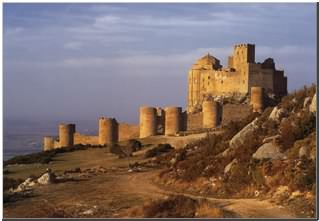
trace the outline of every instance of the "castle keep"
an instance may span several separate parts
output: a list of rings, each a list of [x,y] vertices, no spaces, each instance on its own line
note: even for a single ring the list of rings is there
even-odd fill
[[[193,112],[200,109],[204,100],[208,97],[213,97],[220,96],[224,97],[233,96],[245,96],[250,93],[250,87],[263,87],[266,93],[271,93],[278,97],[281,97],[287,94],[287,77],[284,76],[284,70],[276,70],[274,62],[272,58],[268,58],[261,63],[255,63],[255,45],[251,44],[239,44],[234,46],[233,54],[228,57],[228,66],[223,68],[219,60],[212,55],[208,54],[198,60],[189,71],[188,76],[188,101],[187,112]]]
[[[255,63],[255,46],[251,44],[241,44],[235,45],[233,53],[228,60],[228,68],[223,68],[218,59],[208,54],[197,61],[192,67],[188,75],[188,103],[187,110],[183,111],[182,107],[170,106],[165,108],[145,106],[141,106],[139,110],[139,125],[131,125],[124,123],[118,123],[117,119],[102,117],[98,119],[98,134],[94,135],[87,135],[76,132],[76,124],[60,124],[58,128],[58,137],[45,136],[43,140],[43,149],[46,151],[57,148],[68,147],[76,145],[90,145],[99,146],[111,145],[120,141],[131,139],[144,138],[157,135],[170,136],[178,136],[184,134],[210,130],[232,121],[240,120],[243,117],[248,115],[252,112],[262,112],[267,105],[267,100],[269,96],[273,98],[279,98],[287,94],[287,78],[282,70],[276,70],[274,62],[272,58],[268,58],[262,63]],[[245,97],[250,94],[250,102],[228,103],[215,97]]]

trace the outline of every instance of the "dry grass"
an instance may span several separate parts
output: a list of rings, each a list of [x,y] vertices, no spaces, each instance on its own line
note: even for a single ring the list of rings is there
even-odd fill
[[[196,217],[203,218],[225,218],[226,216],[225,211],[218,207],[214,207],[210,205],[206,202],[204,202],[199,205],[196,211]]]

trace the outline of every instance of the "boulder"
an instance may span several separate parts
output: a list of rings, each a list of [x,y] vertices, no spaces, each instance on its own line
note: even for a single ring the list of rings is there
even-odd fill
[[[233,161],[229,163],[224,169],[224,174],[227,174],[231,172],[231,170],[235,164],[236,165],[238,162],[238,161],[236,158],[232,160]]]
[[[310,150],[309,146],[302,146],[301,148],[300,146],[299,153],[299,158],[307,158],[307,160],[310,156]]]
[[[259,128],[257,124],[258,118],[252,121],[252,122],[247,125],[232,138],[229,143],[231,149],[236,149],[244,144],[249,139],[250,139],[254,132]]]
[[[269,116],[269,118],[270,120],[279,121],[284,117],[286,117],[288,115],[288,111],[287,110],[283,108],[278,108],[277,106],[275,107],[274,108]]]
[[[13,192],[22,192],[27,191],[32,189],[31,187],[35,186],[36,184],[36,182],[31,178],[27,178],[24,182],[20,184],[17,188],[12,191]]]
[[[47,172],[42,175],[42,176],[38,178],[37,182],[40,184],[45,185],[54,183],[56,180],[56,175],[53,173],[52,173],[50,169],[47,169]]]
[[[316,94],[315,94],[312,99],[312,101],[310,105],[309,106],[309,111],[313,113],[317,112],[316,111],[316,105],[317,107],[316,100]]]
[[[268,143],[270,142],[274,144],[278,144],[282,138],[282,136],[278,134],[276,135],[264,138],[262,142],[263,144]]]
[[[266,143],[264,144],[258,148],[256,152],[254,153],[252,157],[255,159],[260,159],[258,160],[265,159],[285,159],[285,155],[284,154],[280,152],[280,149],[278,145],[271,143]]]

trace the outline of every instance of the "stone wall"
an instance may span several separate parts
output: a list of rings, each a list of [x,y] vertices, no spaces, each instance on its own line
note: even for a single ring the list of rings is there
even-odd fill
[[[75,145],[79,144],[86,145],[97,145],[99,144],[99,140],[97,134],[96,136],[80,134],[81,133],[76,132],[74,135],[74,143]]]
[[[135,139],[139,138],[139,125],[133,125],[125,123],[119,123],[119,141],[121,141],[131,139]]]
[[[248,116],[252,111],[250,105],[246,104],[226,104],[224,105],[223,106],[223,112],[222,121],[222,125],[224,125],[230,122],[231,121],[238,121]]]
[[[191,114],[193,113],[188,113],[184,118],[184,124],[186,121],[186,126],[187,130],[192,130],[201,129],[202,127],[203,120],[203,116],[202,112],[198,112],[200,113]]]

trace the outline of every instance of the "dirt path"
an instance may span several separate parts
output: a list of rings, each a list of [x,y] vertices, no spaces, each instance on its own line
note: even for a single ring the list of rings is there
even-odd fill
[[[152,180],[157,173],[151,172],[146,173],[135,173],[127,176],[127,188],[132,190],[136,193],[149,196],[154,199],[170,195],[183,195],[195,199],[204,199],[208,200],[216,205],[221,207],[229,211],[233,212],[242,218],[295,218],[294,214],[286,209],[273,204],[266,200],[252,199],[220,199],[208,197],[204,197],[191,194],[173,192],[162,189],[153,183]]]

